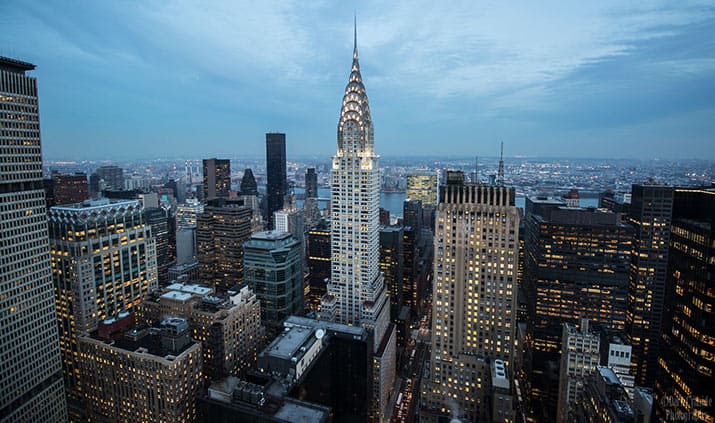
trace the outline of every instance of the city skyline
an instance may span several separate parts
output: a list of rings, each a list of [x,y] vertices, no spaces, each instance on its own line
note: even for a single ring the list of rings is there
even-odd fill
[[[710,135],[715,128],[715,110],[708,99],[715,85],[713,48],[715,8],[706,4],[624,6],[619,4],[523,6],[517,11],[503,6],[461,5],[442,11],[435,5],[382,5],[366,2],[357,11],[363,49],[371,59],[366,65],[374,112],[380,116],[375,125],[386,142],[380,153],[393,157],[409,147],[410,154],[448,156],[458,151],[496,157],[499,140],[506,143],[506,156],[569,157],[622,157],[715,158]],[[251,6],[215,3],[210,11],[191,3],[165,5],[105,4],[70,6],[50,3],[29,5],[9,4],[0,21],[9,30],[0,35],[0,53],[40,64],[35,74],[45,84],[42,109],[44,159],[80,159],[234,155],[259,150],[266,130],[288,133],[287,154],[330,155],[337,101],[332,93],[341,88],[344,76],[340,69],[350,37],[352,10],[321,3],[298,7],[291,3]]]

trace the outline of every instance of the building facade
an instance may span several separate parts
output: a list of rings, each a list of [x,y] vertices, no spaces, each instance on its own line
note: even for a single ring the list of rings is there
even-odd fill
[[[243,243],[250,238],[251,233],[252,211],[250,207],[243,206],[241,202],[236,202],[220,199],[209,202],[197,218],[197,257],[199,264],[199,276],[201,281],[211,285],[219,292],[223,293],[233,286],[242,284],[244,279],[243,264]]]
[[[308,231],[306,235],[306,249],[308,272],[308,287],[305,302],[305,308],[314,311],[318,311],[320,304],[320,300],[326,292],[326,286],[331,274],[331,231],[329,226],[325,222]]]
[[[81,202],[89,198],[89,193],[87,175],[83,173],[77,173],[73,174],[52,174],[54,201],[54,205],[59,205],[77,203]]]
[[[331,279],[327,286],[327,293],[321,300],[320,318],[340,323],[365,327],[374,334],[374,395],[371,416],[376,420],[381,420],[386,412],[395,378],[396,344],[395,331],[389,320],[389,300],[383,276],[379,268],[379,223],[380,175],[377,156],[374,150],[374,132],[368,100],[359,67],[357,41],[355,37],[352,68],[344,94],[337,131],[337,152],[332,161],[330,210],[332,219],[331,245],[332,253]]]
[[[600,359],[600,338],[597,334],[590,331],[588,319],[583,318],[578,328],[574,325],[567,323],[563,325],[561,356],[561,362],[559,370],[559,395],[556,423],[564,423],[573,421],[573,417],[577,402],[581,395],[586,378],[597,369]]]
[[[90,175],[89,182],[90,191],[94,194],[101,194],[102,191],[107,190],[112,190],[119,191],[124,190],[124,170],[117,166],[110,165],[106,166],[102,166],[96,169],[94,173]]]
[[[266,166],[267,170],[266,213],[263,220],[272,224],[272,219],[273,213],[283,208],[285,197],[287,193],[286,144],[286,137],[284,133],[266,133]]]
[[[631,262],[626,320],[626,339],[633,348],[633,371],[638,386],[652,386],[655,378],[662,328],[662,323],[668,267],[668,255],[674,191],[673,187],[657,185],[633,185],[630,211],[627,220],[634,228],[634,235]]]
[[[663,343],[658,359],[658,374],[655,385],[655,413],[657,421],[675,420],[678,416],[687,417],[692,421],[715,422],[715,407],[712,394],[715,378],[715,269],[715,189],[676,189],[670,239],[668,280],[662,337]]]
[[[261,303],[261,314],[263,322],[268,331],[269,335],[276,335],[281,329],[283,320],[291,315],[302,315],[304,311],[303,268],[303,248],[301,243],[293,238],[289,232],[266,231],[253,234],[250,239],[244,243],[244,263],[246,282],[256,294]]]
[[[423,205],[437,206],[438,189],[438,181],[437,174],[429,174],[425,175],[415,174],[413,175],[407,175],[406,188],[406,198],[412,200],[420,200]]]
[[[137,321],[142,324],[156,324],[168,316],[183,317],[189,322],[192,339],[200,341],[202,345],[203,374],[207,380],[216,380],[230,375],[239,376],[256,363],[256,358],[265,341],[265,330],[261,323],[260,305],[255,293],[246,286],[221,296],[215,294],[213,289],[194,284],[174,282],[165,288],[155,292],[138,306]]]
[[[203,160],[203,197],[206,201],[218,198],[228,198],[231,186],[231,179],[230,160],[226,159],[220,159],[212,158]]]
[[[318,198],[318,182],[316,170],[314,167],[309,167],[305,175],[305,198]]]
[[[465,183],[463,172],[448,172],[447,184],[440,187],[440,198],[434,243],[435,248],[430,377],[423,391],[423,414],[428,422],[449,416],[466,421],[486,421],[489,410],[487,404],[489,369],[489,360],[501,359],[508,367],[513,363],[516,344],[517,274],[519,216],[515,203],[515,192],[513,188]]]
[[[199,343],[191,340],[188,322],[180,318],[166,318],[156,330],[133,328],[126,331],[109,332],[103,326],[122,324],[114,319],[103,322],[98,329],[79,338],[78,361],[82,385],[86,387],[83,391],[83,398],[87,408],[86,422],[193,422],[196,418],[196,400],[202,380],[201,367],[201,347]]]
[[[35,65],[0,56],[0,333],[0,360],[3,364],[0,370],[0,420],[4,422],[34,421],[63,422],[67,418],[54,304],[51,266],[47,236],[46,203],[43,183],[37,83],[35,78],[25,73],[35,69]]]
[[[98,199],[72,205],[52,207],[49,213],[49,234],[53,276],[56,298],[56,305],[65,380],[68,398],[75,406],[82,390],[78,365],[78,337],[83,333],[96,329],[100,322],[123,311],[133,310],[149,293],[158,288],[156,252],[156,242],[150,227],[146,222],[142,206],[137,200],[118,200]]]

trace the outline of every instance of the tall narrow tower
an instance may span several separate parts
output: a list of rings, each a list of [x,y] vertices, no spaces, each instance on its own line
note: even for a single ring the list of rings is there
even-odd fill
[[[378,166],[378,158],[375,154],[373,128],[368,101],[358,62],[357,37],[355,30],[355,41],[351,71],[343,99],[337,131],[337,152],[332,161],[332,176],[331,204],[332,216],[331,247],[332,261],[331,278],[321,302],[320,318],[350,325],[360,325],[372,331],[374,336],[373,352],[374,356],[374,398],[371,415],[375,419],[380,419],[385,412],[395,376],[395,337],[394,328],[389,321],[389,303],[383,276],[379,269],[379,220],[380,176]]]
[[[46,203],[42,180],[42,165],[37,83],[36,78],[25,73],[35,69],[35,65],[0,56],[0,128],[0,206],[0,334],[0,422],[25,421],[61,422],[67,420],[55,308],[49,245],[47,237]]]

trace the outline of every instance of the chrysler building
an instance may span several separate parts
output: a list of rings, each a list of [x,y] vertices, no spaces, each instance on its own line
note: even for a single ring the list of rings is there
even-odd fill
[[[321,300],[320,318],[345,324],[365,327],[373,332],[373,401],[371,409],[371,421],[379,421],[389,417],[384,415],[395,378],[396,340],[395,328],[389,322],[389,301],[383,275],[379,269],[379,222],[380,176],[377,156],[374,151],[374,133],[368,100],[359,67],[356,29],[355,34],[352,68],[344,94],[337,131],[337,152],[332,161],[331,188],[331,207],[332,221],[331,244],[332,265],[330,281],[327,286],[327,292]]]

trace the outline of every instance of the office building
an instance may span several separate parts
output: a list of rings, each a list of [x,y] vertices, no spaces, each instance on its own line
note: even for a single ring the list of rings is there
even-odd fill
[[[228,198],[231,187],[231,179],[230,160],[226,159],[220,159],[212,158],[203,160],[203,197],[204,201],[209,201],[218,198]]]
[[[230,378],[211,384],[207,395],[199,400],[204,422],[320,422],[324,421],[347,422],[371,422],[369,403],[372,393],[372,339],[367,329],[357,326],[351,326],[294,316],[285,320],[281,334],[259,354],[256,372],[252,372],[241,380]]]
[[[200,341],[202,345],[203,376],[208,380],[217,380],[230,375],[237,376],[243,375],[249,368],[255,365],[257,354],[264,345],[265,337],[265,330],[261,324],[260,304],[254,292],[246,286],[229,290],[226,295],[217,295],[212,288],[189,283],[174,282],[163,289],[156,291],[138,306],[137,321],[143,324],[155,324],[166,316],[184,317],[189,322],[191,338]]]
[[[423,390],[423,416],[427,422],[450,416],[466,421],[486,421],[488,417],[488,398],[489,360],[498,359],[511,366],[515,357],[517,296],[516,275],[517,270],[519,215],[515,203],[515,192],[513,188],[465,183],[463,172],[448,172],[446,185],[440,187],[434,243],[435,248],[430,377]]]
[[[356,36],[352,67],[344,95],[337,130],[337,152],[332,161],[331,184],[332,263],[331,278],[321,302],[320,319],[364,327],[372,332],[374,345],[374,397],[371,402],[371,415],[374,420],[382,420],[385,416],[395,378],[396,344],[395,331],[389,320],[389,298],[382,274],[379,269],[379,207],[381,181],[377,155],[374,150],[374,132],[368,100],[360,71]]]
[[[53,173],[52,178],[53,184],[54,202],[53,206],[58,205],[78,203],[83,201],[89,198],[89,193],[87,177],[85,173],[63,174]]]
[[[186,228],[196,229],[197,225],[197,216],[202,213],[204,209],[204,205],[196,199],[188,199],[183,203],[178,205],[176,212],[176,223],[177,231]]]
[[[320,304],[320,300],[326,292],[326,281],[330,278],[331,272],[331,231],[329,225],[324,221],[306,233],[306,261],[308,268],[308,287],[305,302],[305,306],[307,310],[318,311]]]
[[[610,330],[623,331],[625,325],[630,267],[630,254],[633,232],[631,227],[622,223],[619,214],[592,209],[573,208],[536,199],[527,201],[537,205],[536,211],[526,215],[524,229],[524,241],[523,286],[526,299],[529,327],[533,343],[533,355],[532,384],[534,388],[533,400],[545,418],[553,418],[556,405],[556,382],[548,377],[548,368],[559,361],[563,323],[576,324],[579,316],[588,316],[592,322]]]
[[[671,219],[673,207],[673,187],[654,185],[633,185],[630,211],[628,217],[628,223],[634,227],[634,235],[631,262],[625,332],[626,340],[633,348],[633,368],[637,386],[652,386],[657,368],[657,361],[662,331],[662,323],[668,265],[668,255]]]
[[[244,282],[243,261],[243,243],[250,238],[251,232],[252,212],[250,208],[243,206],[242,202],[220,199],[215,199],[207,204],[197,218],[197,258],[199,262],[199,276],[201,281],[214,287],[219,293],[223,293],[235,285],[240,285]]]
[[[257,184],[251,168],[247,168],[244,172],[240,185],[240,194],[243,196],[258,196],[258,191]]]
[[[406,198],[410,200],[420,200],[422,205],[430,205],[435,206],[437,205],[438,183],[437,174],[417,174],[413,175],[407,175],[406,188]]]
[[[314,167],[309,167],[305,175],[305,199],[312,198],[318,198],[318,182],[317,175],[316,171]]]
[[[418,236],[421,232],[421,230],[424,226],[422,204],[420,200],[414,200],[408,199],[403,202],[403,224],[404,226],[413,228]]]
[[[556,418],[556,423],[572,422],[577,401],[580,397],[586,377],[596,370],[600,360],[600,338],[597,334],[590,331],[588,319],[582,318],[578,329],[573,325],[567,322],[563,326],[561,356],[561,362],[559,370],[559,397]]]
[[[489,414],[491,418],[490,422],[497,423],[513,423],[515,420],[515,400],[512,389],[512,385],[510,382],[510,376],[505,363],[502,360],[496,359],[490,365],[491,396],[489,401],[491,410]]]
[[[2,365],[0,372],[0,420],[9,422],[30,421],[63,422],[67,418],[60,357],[47,233],[46,202],[43,184],[37,84],[36,79],[26,73],[35,69],[36,65],[0,56],[0,194],[0,331],[2,335],[0,354]]]
[[[386,226],[391,224],[390,211],[380,207],[379,212],[379,221],[380,225],[384,225]]]
[[[119,191],[124,190],[124,173],[123,169],[117,166],[110,165],[106,166],[102,166],[96,169],[94,173],[90,175],[89,184],[90,192],[94,195],[100,194],[105,190],[112,190]]]
[[[160,286],[165,286],[168,281],[168,269],[173,263],[170,253],[170,248],[171,244],[176,244],[170,239],[169,220],[167,216],[167,211],[161,208],[144,208],[146,223],[151,226],[152,235],[155,239],[157,270],[157,279]]]
[[[286,147],[286,137],[284,133],[266,133],[266,165],[267,171],[266,212],[264,216],[264,220],[272,225],[272,221],[273,213],[283,208],[285,199],[287,192]]]
[[[674,416],[692,416],[692,421],[715,421],[715,406],[712,393],[715,380],[715,253],[715,189],[676,189],[674,195],[674,206],[670,237],[669,268],[667,276],[666,309],[664,315],[662,335],[663,344],[657,361],[659,370],[655,385],[655,415],[657,421],[674,420]]]
[[[623,423],[644,422],[648,420],[637,420],[632,403],[621,381],[613,370],[607,367],[598,366],[596,370],[585,377],[580,400],[576,401],[572,421],[580,423]]]
[[[49,233],[53,280],[55,286],[57,313],[65,379],[68,397],[73,407],[82,389],[77,360],[78,349],[77,338],[83,333],[96,329],[100,322],[123,311],[132,310],[152,291],[158,288],[157,275],[156,242],[141,205],[137,200],[119,200],[99,199],[71,205],[55,206],[49,211]]]
[[[289,232],[293,237],[296,240],[303,244],[304,240],[304,219],[302,210],[292,208],[294,209],[283,209],[275,212],[273,217],[274,219],[274,230],[278,232]]]
[[[253,234],[250,239],[244,243],[244,255],[245,277],[246,282],[256,294],[261,303],[261,316],[270,336],[276,334],[281,330],[283,320],[290,315],[302,315],[304,310],[303,269],[303,245],[287,232],[267,231]]]
[[[188,323],[185,319],[170,317],[163,320],[159,328],[132,327],[121,320],[132,320],[132,315],[126,314],[101,322],[97,329],[79,338],[78,360],[81,383],[85,388],[82,393],[87,413],[86,422],[139,422],[143,421],[164,422],[190,422],[196,420],[196,400],[202,380],[201,367],[201,347],[198,342],[191,340]]]

